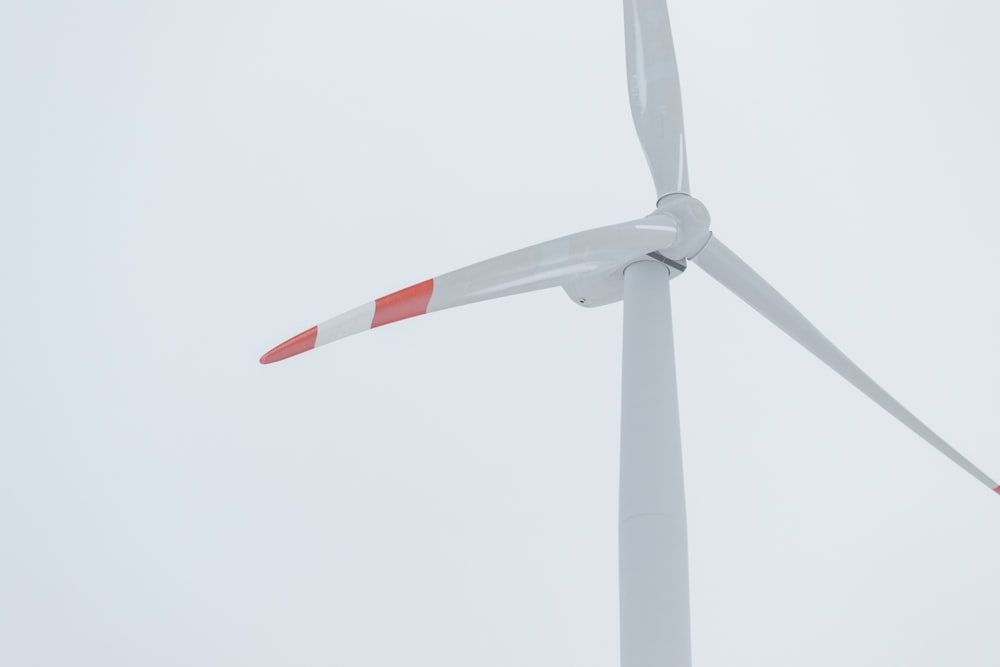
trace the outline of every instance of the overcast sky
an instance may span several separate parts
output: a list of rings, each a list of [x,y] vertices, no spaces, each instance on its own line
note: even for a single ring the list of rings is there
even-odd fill
[[[377,296],[472,262],[573,231],[639,217],[653,208],[654,192],[628,113],[620,3],[553,1],[40,2],[0,4],[0,399],[0,663],[13,666],[403,665],[468,666],[617,665],[617,479],[621,305],[584,310],[555,290],[442,312],[369,332],[273,366],[258,365],[260,354],[296,332]],[[988,473],[1000,476],[1000,278],[998,19],[995,3],[880,0],[746,2],[677,0],[671,4],[684,98],[692,189],[713,213],[713,229],[889,391]],[[1000,650],[1000,500],[694,268],[673,284],[689,521],[695,665],[995,667]]]

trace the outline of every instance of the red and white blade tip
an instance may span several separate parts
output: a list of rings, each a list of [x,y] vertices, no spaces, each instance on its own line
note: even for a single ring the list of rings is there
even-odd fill
[[[261,357],[260,364],[267,364],[282,360],[299,354],[309,350],[314,349],[319,327],[315,326],[285,341],[273,348]]]
[[[996,492],[999,494],[1000,494],[1000,486],[998,486],[993,490]]]
[[[366,330],[426,313],[434,290],[435,281],[430,279],[395,292],[306,330],[275,347],[259,359],[262,364],[268,364],[288,358],[313,349],[317,346]]]

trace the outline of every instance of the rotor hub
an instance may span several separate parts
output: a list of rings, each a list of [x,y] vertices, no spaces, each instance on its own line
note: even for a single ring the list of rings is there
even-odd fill
[[[710,227],[710,214],[703,203],[687,194],[677,193],[665,197],[659,200],[656,211],[650,215],[666,214],[674,217],[677,227],[677,237],[668,248],[660,249],[656,254],[675,263],[686,265],[686,260],[693,258],[703,249],[711,236]]]

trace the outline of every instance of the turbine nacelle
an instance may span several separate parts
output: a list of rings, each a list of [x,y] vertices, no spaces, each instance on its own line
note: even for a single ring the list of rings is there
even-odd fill
[[[596,255],[603,254],[602,261],[592,269],[583,270],[561,285],[568,296],[577,304],[589,308],[601,306],[622,300],[624,295],[624,269],[636,261],[655,260],[667,265],[672,280],[686,269],[686,260],[692,258],[703,248],[710,238],[710,218],[707,208],[698,200],[688,195],[678,193],[662,198],[654,212],[639,220],[590,231]],[[671,229],[673,235],[669,242],[661,245],[649,232]]]

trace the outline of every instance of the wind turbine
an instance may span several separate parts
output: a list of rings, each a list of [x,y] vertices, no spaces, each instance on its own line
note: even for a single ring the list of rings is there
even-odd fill
[[[712,234],[707,208],[690,195],[679,80],[665,0],[624,0],[628,87],[634,123],[656,188],[655,210],[644,218],[584,231],[495,257],[399,290],[323,322],[276,346],[260,359],[266,365],[362,331],[437,310],[557,286],[583,307],[595,307],[624,300],[619,528],[619,563],[621,660],[623,667],[691,665],[686,522],[669,281],[683,274],[691,260],[953,462],[998,494],[999,485],[895,400],[838,349],[789,302]]]

